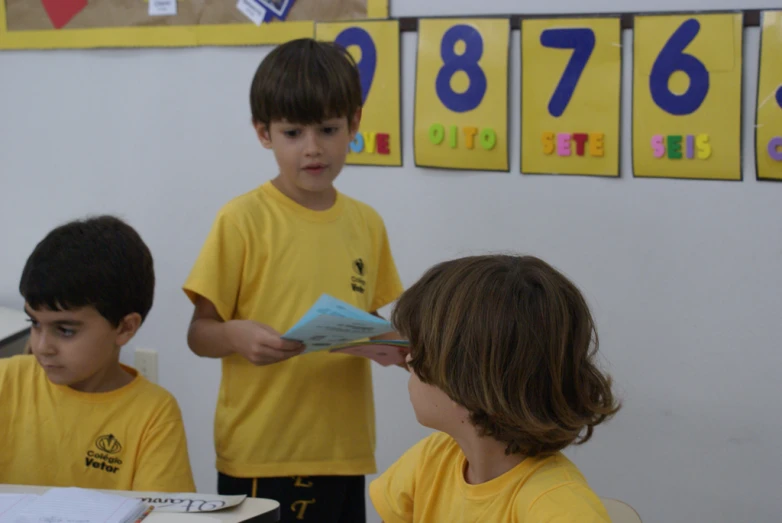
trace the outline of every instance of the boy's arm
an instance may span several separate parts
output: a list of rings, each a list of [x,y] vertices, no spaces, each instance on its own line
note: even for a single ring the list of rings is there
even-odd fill
[[[163,492],[181,492],[185,493],[196,492],[189,457],[184,427],[178,407],[172,399],[164,421],[154,425],[143,437],[139,450],[139,458],[132,485],[132,491]]]
[[[222,358],[235,353],[239,354],[255,365],[265,365],[279,362],[302,353],[304,347],[298,343],[280,339],[280,334],[270,327],[250,320],[237,320],[223,321],[213,303],[202,296],[197,296],[195,303],[195,308],[188,331],[188,345],[195,354],[203,357]]]

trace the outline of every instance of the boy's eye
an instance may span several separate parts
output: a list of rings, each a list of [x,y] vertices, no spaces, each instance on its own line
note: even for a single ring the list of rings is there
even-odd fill
[[[338,127],[330,126],[332,127],[324,127],[323,130],[324,133],[329,135],[334,134],[338,131]]]
[[[299,130],[293,129],[295,130],[287,130],[283,132],[284,135],[288,137],[293,138],[299,135]]]
[[[63,327],[59,327],[61,328],[58,328],[59,333],[64,337],[71,337],[75,334],[74,330]]]

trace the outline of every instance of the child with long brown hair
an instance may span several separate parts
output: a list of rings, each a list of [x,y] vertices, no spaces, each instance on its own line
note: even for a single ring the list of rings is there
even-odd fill
[[[598,342],[595,326],[585,299],[575,285],[554,268],[537,258],[500,255],[462,258],[437,265],[401,296],[391,318],[397,330],[410,340],[410,397],[419,423],[439,431],[415,445],[370,486],[370,497],[385,522],[601,522],[610,520],[602,504],[578,469],[560,451],[571,444],[582,444],[591,438],[594,428],[619,410],[611,390],[611,381],[595,364]]]

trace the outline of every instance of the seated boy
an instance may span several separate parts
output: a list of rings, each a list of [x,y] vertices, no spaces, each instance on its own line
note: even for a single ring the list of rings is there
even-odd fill
[[[195,490],[188,455],[185,433],[178,404],[169,392],[143,378],[134,370],[119,363],[120,348],[133,338],[152,306],[155,280],[151,253],[135,230],[115,217],[104,216],[66,224],[53,230],[37,245],[24,267],[19,288],[31,323],[30,354],[0,360],[0,442],[0,483],[145,491],[190,492]]]
[[[544,262],[533,257],[481,256],[448,261],[432,268],[399,299],[392,318],[395,327],[411,341],[409,395],[419,423],[439,431],[415,445],[370,486],[371,500],[385,522],[534,522],[585,523],[610,521],[605,509],[580,472],[560,451],[572,443],[583,443],[591,437],[594,427],[619,410],[611,391],[611,380],[594,365],[598,338],[589,309],[578,289],[565,277]]]

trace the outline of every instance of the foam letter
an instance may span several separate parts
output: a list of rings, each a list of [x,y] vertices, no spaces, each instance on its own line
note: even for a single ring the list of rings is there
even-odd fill
[[[694,136],[692,135],[686,135],[686,156],[689,160],[694,158]]]
[[[667,137],[668,155],[668,159],[682,159],[682,153],[681,142],[682,136],[678,135],[670,135]]]
[[[359,153],[363,150],[365,145],[363,135],[359,132],[357,132],[355,137],[353,141],[351,141],[350,146],[350,150],[354,153]]]
[[[389,145],[389,135],[386,133],[378,133],[376,136],[377,152],[382,155],[386,155],[390,154]]]
[[[707,159],[711,156],[712,152],[712,147],[709,142],[709,136],[706,134],[701,134],[696,136],[697,157],[700,159]]]
[[[585,150],[585,146],[588,136],[586,133],[573,133],[573,140],[576,144],[576,154],[579,156],[584,156]]]
[[[473,149],[475,141],[474,138],[478,131],[477,127],[463,127],[463,131],[465,135],[465,144],[468,149]]]
[[[590,145],[590,152],[591,156],[598,157],[604,157],[604,133],[590,133],[589,141]]]
[[[769,142],[767,147],[767,151],[771,159],[775,161],[782,161],[782,137],[773,137]]]
[[[548,155],[552,154],[555,150],[555,134],[552,132],[544,132],[541,139],[543,147],[544,154]]]
[[[566,156],[570,156],[571,152],[570,142],[571,136],[569,133],[557,133],[557,154],[562,157]]]
[[[494,130],[490,128],[487,128],[482,130],[479,136],[479,139],[481,147],[486,150],[490,150],[494,148],[496,144],[497,138],[496,134]]]
[[[373,132],[367,132],[365,137],[366,141],[366,151],[371,154],[375,152],[376,144],[376,137],[377,133]]]
[[[431,143],[435,145],[439,145],[443,142],[445,135],[445,130],[443,125],[438,123],[430,125],[429,132],[429,138]]]
[[[449,144],[451,148],[456,148],[457,146],[457,134],[458,130],[457,126],[453,125],[451,126],[450,127],[450,131]]]
[[[651,139],[651,145],[655,158],[662,158],[665,156],[664,137],[661,135],[653,135]]]

